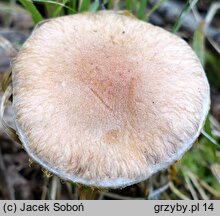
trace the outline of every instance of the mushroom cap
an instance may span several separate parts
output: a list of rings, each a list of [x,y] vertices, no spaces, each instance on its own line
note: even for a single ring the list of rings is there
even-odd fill
[[[32,158],[53,173],[66,180],[99,187],[114,188],[127,186],[145,180],[154,173],[168,166],[181,158],[186,151],[191,147],[199,135],[208,112],[210,103],[210,94],[209,85],[202,67],[195,54],[185,41],[163,29],[122,14],[104,11],[92,14],[88,13],[61,17],[49,20],[36,29],[22,47],[17,57],[13,63],[13,103],[16,125],[19,136],[26,150]]]

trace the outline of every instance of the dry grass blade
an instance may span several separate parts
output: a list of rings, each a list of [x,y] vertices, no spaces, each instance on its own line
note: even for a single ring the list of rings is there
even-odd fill
[[[149,192],[148,199],[148,200],[155,199],[161,195],[161,193],[165,192],[169,187],[169,184],[167,184],[155,190],[150,193]]]
[[[12,87],[13,86],[9,85],[6,90],[2,98],[0,110],[0,121],[6,133],[12,138],[19,143],[21,143],[19,138],[17,134],[15,129],[11,128],[5,121],[4,118],[4,114],[6,106],[9,101],[10,96],[11,98],[12,92]]]
[[[214,195],[216,198],[220,198],[220,192],[218,191],[217,191],[210,186],[204,181],[200,179],[199,180],[199,181],[202,187],[207,190],[210,194]]]
[[[53,176],[52,178],[51,189],[50,187],[49,198],[50,200],[54,200],[59,199],[60,195],[59,191],[60,185],[60,181],[58,177],[57,176]]]
[[[117,0],[113,0],[113,10],[117,10],[115,11],[119,10],[119,2],[121,1]]]
[[[1,87],[3,92],[5,92],[7,88],[10,84],[12,82],[11,69],[10,67],[6,72],[4,72],[2,79]]]
[[[211,165],[211,170],[214,176],[215,176],[219,183],[220,183],[220,165],[216,163],[216,164]]]
[[[207,37],[210,43],[215,49],[220,55],[220,47],[219,46],[211,37]]]
[[[206,30],[211,23],[218,9],[219,11],[220,7],[220,3],[213,3],[208,11],[208,12],[205,19],[205,25]]]
[[[47,197],[48,189],[47,184],[48,186],[48,178],[45,177],[44,179],[44,183],[42,189],[41,200],[45,200]]]
[[[207,133],[203,130],[202,129],[202,133],[204,136],[206,138],[211,142],[217,146],[219,148],[220,148],[219,145],[219,143]]]
[[[11,57],[9,58],[14,58],[17,54],[18,51],[17,51],[11,43],[12,42],[10,42],[6,39],[4,37],[0,36],[0,55],[2,52],[3,56]],[[8,86],[11,82],[11,68],[9,69],[3,74],[1,86],[3,91],[5,91]]]
[[[190,181],[188,176],[185,176],[185,180],[187,185],[186,185],[190,192],[194,200],[198,200],[198,197],[194,188]]]
[[[220,3],[213,3],[208,11],[208,12],[205,19],[205,33],[207,33],[207,31],[215,15],[220,8]],[[219,46],[211,37],[207,36],[207,37],[209,41],[216,50],[219,54],[220,52],[220,48]]]
[[[190,200],[188,197],[181,192],[174,186],[173,182],[169,182],[169,186],[172,192],[178,197],[183,200]]]
[[[188,171],[188,175],[195,187],[201,196],[202,199],[204,200],[208,200],[209,198],[206,194],[202,187],[200,185],[197,179],[197,178],[192,172]]]
[[[212,129],[213,136],[214,134],[215,136],[220,138],[220,125],[218,121],[213,117],[215,116],[210,115],[210,121]]]
[[[0,37],[0,52],[4,51],[5,55],[12,57],[15,57],[17,55],[17,51],[14,47],[8,40],[1,36]]]

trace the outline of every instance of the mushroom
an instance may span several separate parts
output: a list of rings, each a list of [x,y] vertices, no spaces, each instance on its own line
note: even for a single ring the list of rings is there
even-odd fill
[[[71,15],[48,20],[35,30],[20,50],[12,66],[13,106],[17,133],[30,157],[51,172],[66,180],[100,188],[115,188],[128,186],[147,179],[153,174],[167,167],[181,158],[186,151],[190,148],[200,134],[210,106],[210,94],[209,85],[203,69],[196,55],[185,41],[163,29],[125,15],[113,12],[102,11],[102,12]]]

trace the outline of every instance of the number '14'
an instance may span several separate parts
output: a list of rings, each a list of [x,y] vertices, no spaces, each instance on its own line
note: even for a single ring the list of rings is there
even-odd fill
[[[207,210],[213,211],[214,210],[213,203],[210,204],[208,203],[209,204],[205,203],[203,205],[205,209],[205,211],[209,211]]]

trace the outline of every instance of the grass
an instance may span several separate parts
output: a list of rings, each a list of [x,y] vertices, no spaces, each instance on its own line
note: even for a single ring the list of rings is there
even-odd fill
[[[40,4],[44,6],[45,15],[43,16],[46,18],[50,18],[55,17],[66,14],[70,14],[87,11],[94,12],[99,10],[103,8],[110,10],[118,9],[119,10],[125,10],[132,11],[138,18],[143,20],[147,20],[153,12],[157,10],[166,0],[161,0],[156,4],[146,13],[146,9],[148,5],[148,0],[140,0],[142,1],[134,0],[125,0],[125,6],[122,6],[121,1],[108,0],[104,1],[97,0],[93,1],[89,0],[83,0],[79,1],[71,0],[57,0],[53,1],[49,0],[18,0],[31,14],[35,23],[36,24],[43,19],[41,14],[35,5],[36,4]]]
[[[207,198],[220,198],[220,185],[212,172],[210,167],[214,164],[220,164],[219,151],[219,138],[213,135],[211,126],[210,119],[208,118],[204,127],[204,130],[209,136],[201,136],[198,141],[194,146],[183,158],[177,165],[177,178],[173,180],[170,186],[172,193],[162,194],[162,198],[169,198],[174,199],[183,198],[187,198],[191,199],[196,198],[202,199]],[[99,1],[83,0],[79,1],[73,0],[58,0],[54,1],[44,0],[19,0],[26,10],[30,12],[36,25],[43,19],[81,12],[87,11],[94,12],[104,8],[110,10],[116,9],[121,10],[126,10],[130,11],[140,19],[145,20],[149,20],[149,17],[167,0],[160,0],[157,4],[150,8],[148,0],[140,0],[142,1],[132,0],[119,1],[107,0]],[[207,74],[210,83],[213,88],[220,88],[220,67],[219,54],[212,50],[205,47],[206,36],[204,32],[204,27],[205,23],[201,21],[192,38],[191,45],[198,56],[203,66],[211,72]],[[176,33],[180,30],[185,18],[190,12],[194,6],[198,3],[198,0],[187,0],[178,18],[172,28],[172,32]],[[51,185],[51,196],[54,197],[56,192]],[[57,185],[57,181],[54,181],[52,185]],[[42,13],[38,10],[40,4]]]
[[[182,10],[178,18],[173,27],[173,32],[176,33],[180,28],[184,20],[184,19],[190,11],[196,4],[199,1],[197,0],[192,0],[194,1],[187,0],[185,5]]]
[[[32,16],[34,22],[37,23],[43,20],[43,18],[38,10],[35,6],[32,1],[23,0],[19,0],[22,5],[29,11]]]

